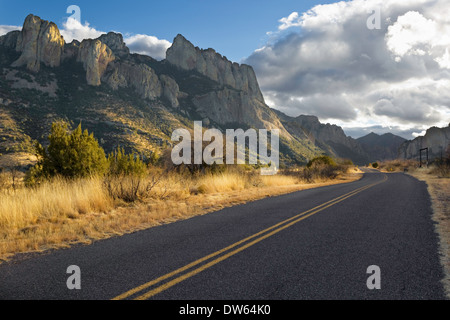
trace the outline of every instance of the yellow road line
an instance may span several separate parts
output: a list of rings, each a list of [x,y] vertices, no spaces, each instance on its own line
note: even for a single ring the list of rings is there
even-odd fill
[[[205,261],[217,256],[238,246],[269,231],[279,227],[279,228],[243,246],[204,265],[171,281],[156,288],[137,298],[137,300],[142,300],[147,299],[204,270],[222,261],[271,236],[311,216],[316,213],[326,209],[375,185],[385,181],[388,178],[385,176],[383,181],[359,188],[341,196],[285,220],[259,232],[211,254],[195,261],[185,266],[142,285],[128,291],[112,299],[115,300],[123,300],[160,282],[172,277],[197,265]]]

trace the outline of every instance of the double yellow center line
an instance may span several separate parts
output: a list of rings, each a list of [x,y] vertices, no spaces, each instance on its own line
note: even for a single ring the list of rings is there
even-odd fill
[[[254,245],[311,216],[351,197],[359,193],[387,180],[386,174],[383,180],[357,189],[306,211],[285,220],[235,243],[227,247],[208,255],[174,271],[157,278],[128,291],[112,299],[113,300],[123,300],[140,293],[134,300],[146,300],[201,272]],[[155,287],[149,291],[142,293],[146,290],[166,280],[176,276],[194,267],[215,257],[217,258],[206,263],[165,283]]]

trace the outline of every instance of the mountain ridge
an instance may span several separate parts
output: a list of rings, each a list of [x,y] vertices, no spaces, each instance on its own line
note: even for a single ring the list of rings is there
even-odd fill
[[[164,59],[160,62],[148,56],[130,52],[120,33],[110,32],[95,39],[74,40],[70,43],[66,43],[55,24],[30,14],[26,17],[22,31],[13,31],[0,37],[0,139],[0,153],[16,152],[21,149],[31,151],[30,141],[37,140],[43,143],[52,121],[80,122],[96,135],[107,152],[119,145],[142,154],[154,152],[171,145],[171,132],[180,127],[191,129],[193,121],[202,121],[205,127],[256,129],[280,129],[280,149],[282,156],[281,162],[285,164],[305,163],[316,156],[324,154],[350,159],[359,164],[366,164],[369,158],[357,140],[346,136],[342,128],[335,125],[323,124],[314,116],[290,117],[266,105],[253,68],[249,65],[232,62],[212,49],[201,49],[196,47],[180,34],[176,36]]]
[[[397,158],[399,148],[401,144],[408,140],[401,137],[395,135],[391,133],[387,133],[380,135],[372,132],[367,135],[363,137],[356,139],[368,155],[371,162],[375,161],[386,160],[392,160]]]

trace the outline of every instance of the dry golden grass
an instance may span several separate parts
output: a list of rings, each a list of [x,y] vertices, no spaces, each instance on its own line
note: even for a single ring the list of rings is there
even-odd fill
[[[43,220],[53,220],[63,218],[69,218],[77,215],[95,211],[107,211],[112,207],[112,203],[102,190],[101,179],[91,178],[93,179],[86,179],[75,182],[71,182],[61,179],[56,179],[50,182],[45,183],[39,187],[34,189],[21,189],[13,193],[5,193],[0,199],[0,228],[24,228]]]
[[[241,190],[246,187],[246,178],[243,174],[233,173],[209,174],[208,174],[200,178],[195,182],[197,191],[198,192],[203,194],[208,193],[227,192]]]
[[[409,172],[410,174],[418,179],[427,183],[429,193],[431,198],[433,211],[433,219],[436,223],[435,225],[440,241],[440,245],[441,263],[444,269],[445,275],[443,282],[446,292],[448,298],[450,298],[450,178],[440,178],[435,172],[434,168],[421,168]]]
[[[89,243],[96,240],[124,234],[214,211],[227,207],[263,198],[326,185],[355,181],[362,176],[356,172],[332,180],[317,181],[314,183],[306,183],[293,176],[278,175],[272,176],[263,176],[253,173],[232,171],[221,174],[193,176],[153,171],[136,185],[136,180],[129,178],[111,181],[125,190],[137,190],[138,200],[130,203],[116,197],[112,197],[105,184],[104,179],[94,178],[72,181],[61,179],[55,179],[32,189],[23,187],[15,191],[9,189],[0,193],[0,260],[6,260],[18,253],[41,251],[49,249],[66,247],[76,243]]]
[[[405,171],[406,168],[408,172],[409,171],[414,171],[419,165],[418,161],[412,160],[404,160],[396,159],[398,160],[394,160],[384,161],[380,163],[379,164],[379,170],[383,172],[401,172]]]

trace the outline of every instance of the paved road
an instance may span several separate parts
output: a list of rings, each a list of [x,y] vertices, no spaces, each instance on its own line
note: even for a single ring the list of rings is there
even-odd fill
[[[209,300],[213,299],[224,300],[374,299],[445,299],[440,279],[444,278],[438,255],[438,239],[431,220],[430,200],[424,184],[403,173],[385,174],[370,172],[357,182],[308,190],[262,200],[124,236],[96,242],[89,246],[79,246],[0,265],[0,299],[106,299]],[[66,272],[70,265],[79,266],[81,271],[81,290],[68,290],[66,282],[69,276]],[[381,289],[369,290],[367,286],[367,268],[373,265],[379,266]]]

